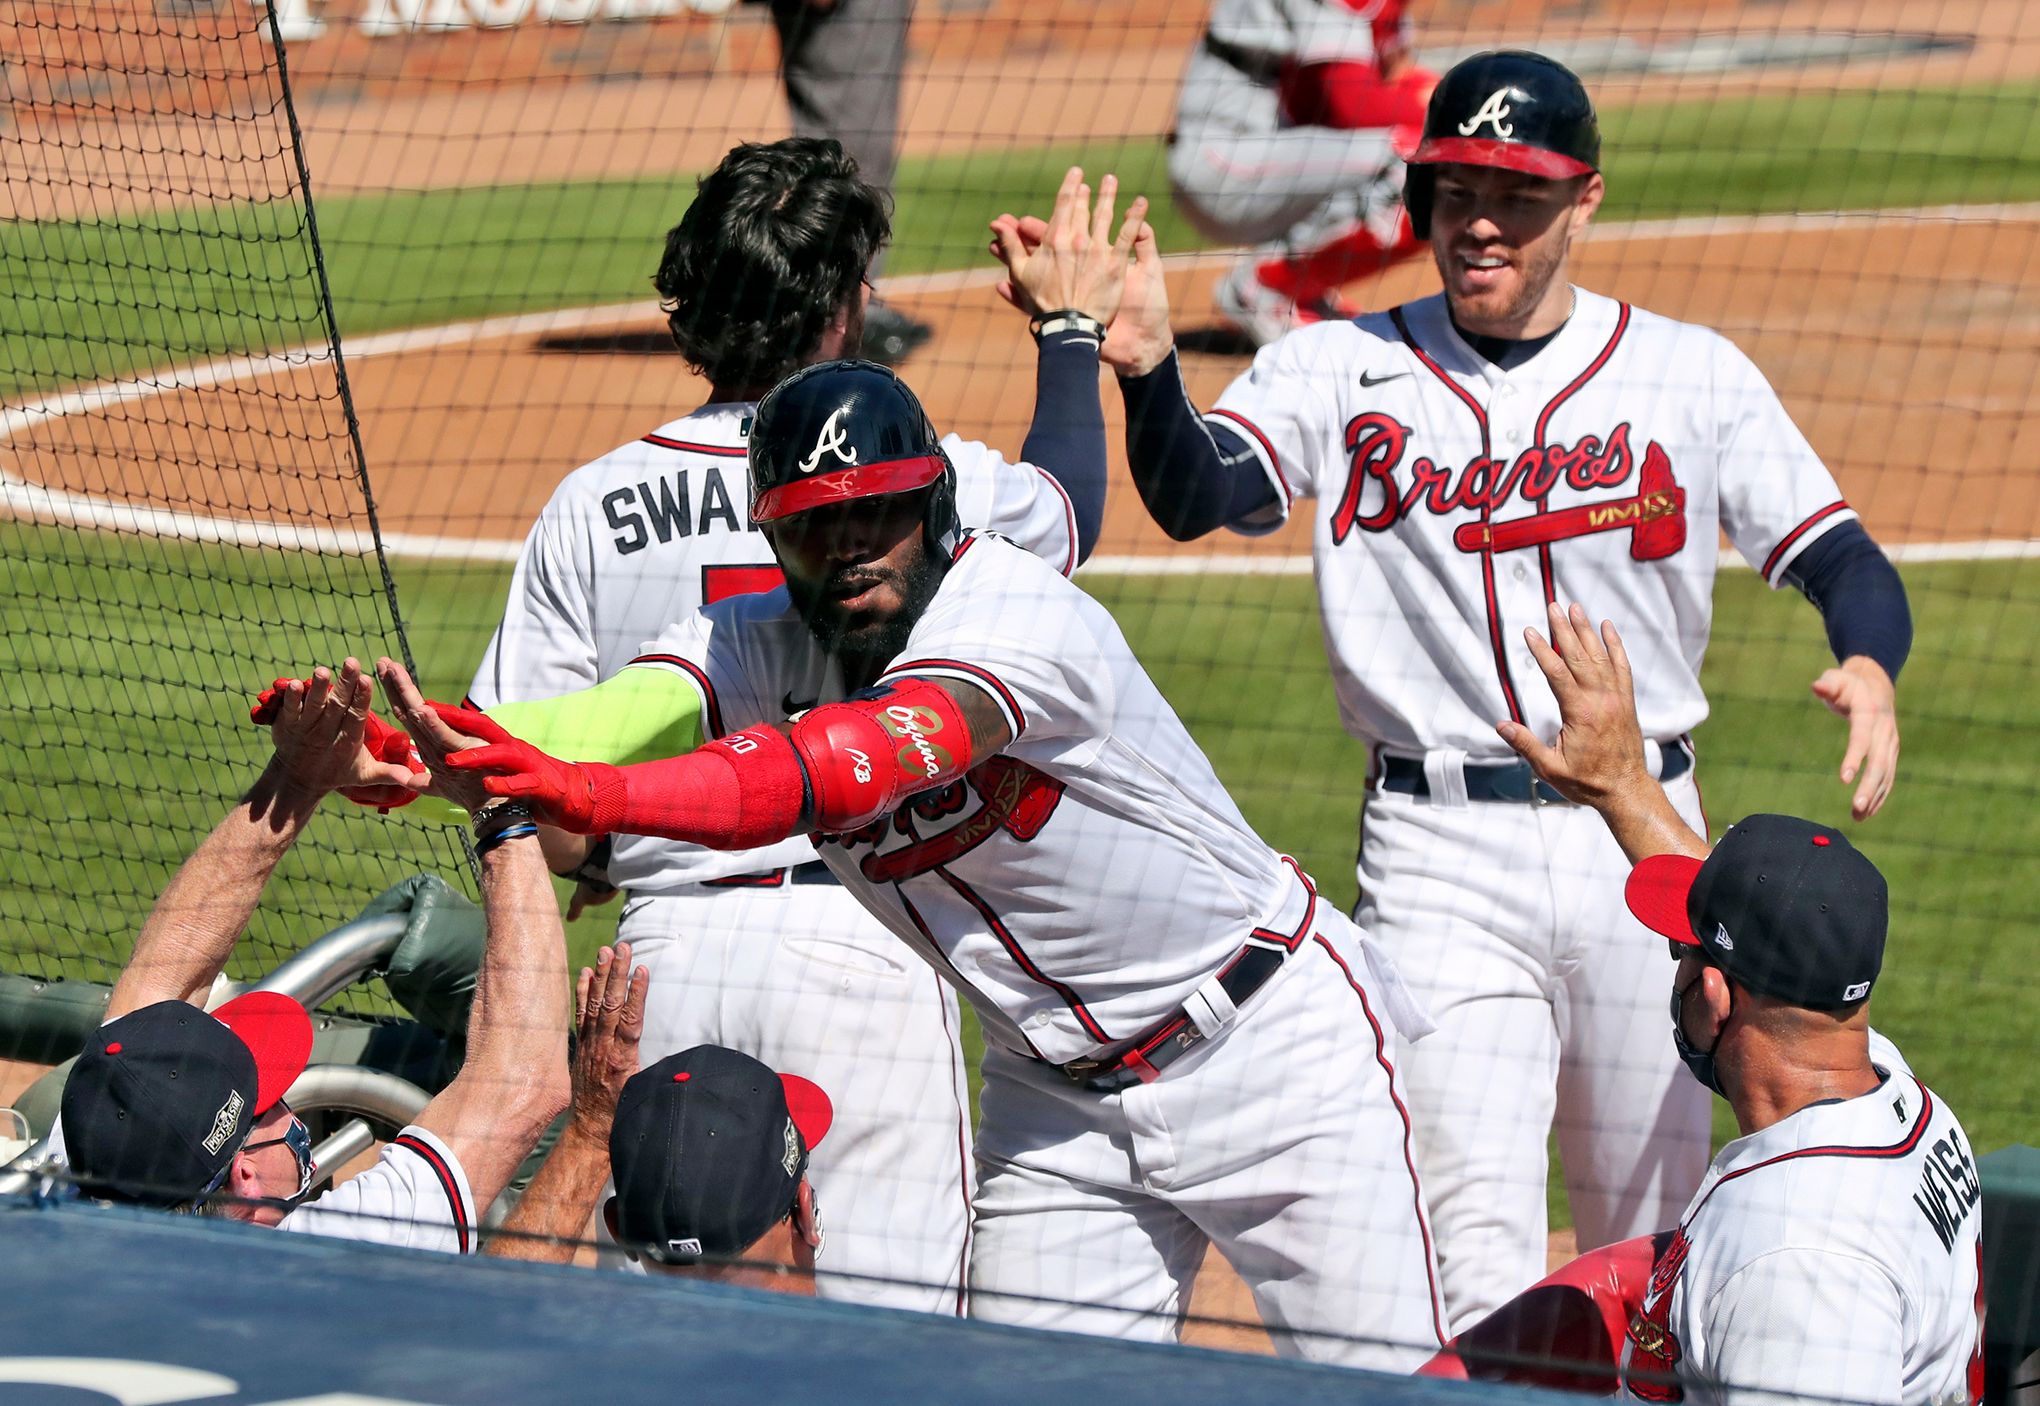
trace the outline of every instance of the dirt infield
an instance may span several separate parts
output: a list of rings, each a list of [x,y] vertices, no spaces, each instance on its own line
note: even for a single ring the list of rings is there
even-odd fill
[[[1911,542],[2040,536],[2040,434],[2025,410],[2040,380],[2040,212],[1996,218],[1749,222],[1707,235],[1608,230],[1584,252],[1579,281],[1654,310],[1719,326],[1755,357],[1881,540]],[[467,341],[451,328],[444,343],[419,352],[354,357],[349,367],[383,530],[446,539],[518,539],[565,470],[699,404],[706,390],[661,344],[656,311],[560,335],[526,332]],[[45,485],[119,501],[299,522],[345,519],[350,488],[323,367],[252,373],[233,395],[205,387],[48,419],[12,436],[14,469]],[[904,369],[941,426],[1017,453],[1033,403],[1032,348],[1019,319],[984,285],[901,295],[898,300],[936,325],[937,339]],[[1116,394],[1105,393],[1116,475],[1101,552],[1137,555],[1168,550],[1124,478]],[[1183,327],[1208,327],[1216,259],[1171,275]],[[1419,263],[1352,290],[1375,307],[1431,290],[1436,274]],[[1186,356],[1192,394],[1207,403],[1245,363],[1243,355]],[[1214,551],[1286,555],[1308,550],[1301,522],[1268,540],[1213,539]]]

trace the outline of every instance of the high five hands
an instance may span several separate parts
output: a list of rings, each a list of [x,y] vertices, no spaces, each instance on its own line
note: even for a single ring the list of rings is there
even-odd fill
[[[1147,198],[1134,198],[1115,238],[1111,235],[1118,180],[1108,173],[1100,182],[1095,210],[1080,166],[1066,172],[1049,220],[1002,213],[990,222],[992,252],[1006,266],[1007,276],[996,286],[1001,298],[1031,316],[1072,308],[1109,325],[1100,358],[1123,375],[1144,374],[1165,359],[1173,345],[1166,291],[1154,230],[1146,221]]]

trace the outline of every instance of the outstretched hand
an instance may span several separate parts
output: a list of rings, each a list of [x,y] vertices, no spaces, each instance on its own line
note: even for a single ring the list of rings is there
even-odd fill
[[[276,766],[288,783],[319,798],[332,791],[372,788],[386,806],[399,803],[425,788],[426,778],[398,759],[388,759],[365,743],[375,686],[352,656],[335,672],[321,665],[309,679],[279,679],[257,705],[254,716],[270,726]]]
[[[1546,744],[1521,723],[1506,721],[1497,725],[1502,738],[1531,765],[1539,777],[1570,800],[1598,808],[1639,786],[1658,787],[1650,773],[1636,711],[1630,662],[1612,623],[1604,622],[1596,634],[1583,607],[1575,603],[1568,610],[1553,602],[1548,608],[1550,642],[1533,629],[1525,629],[1526,641],[1561,707],[1561,728],[1555,744]]]
[[[1880,810],[1894,785],[1900,742],[1895,710],[1895,685],[1882,666],[1868,657],[1858,655],[1823,673],[1811,684],[1812,691],[1830,710],[1848,722],[1848,739],[1838,778],[1845,784],[1857,782],[1851,805],[1852,817],[1861,822]]]
[[[396,713],[409,730],[433,779],[432,793],[472,811],[499,797],[523,800],[532,806],[541,822],[579,834],[589,833],[594,821],[594,795],[587,769],[555,758],[512,736],[484,713],[426,700],[402,665],[386,657],[378,662],[378,673],[390,693]]]
[[[581,969],[576,988],[577,1045],[572,1070],[572,1117],[580,1131],[606,1146],[622,1087],[637,1070],[649,978],[648,968],[631,969],[631,946],[621,942],[599,949],[596,967]]]
[[[1116,238],[1110,238],[1112,207],[1118,179],[1108,174],[1101,183],[1099,206],[1087,215],[1089,188],[1083,184],[1081,168],[1073,167],[1064,179],[1052,220],[1003,213],[992,221],[991,252],[1005,264],[1009,275],[996,286],[1001,298],[1031,316],[1072,307],[1109,324],[1100,358],[1129,375],[1127,367],[1145,358],[1147,371],[1164,359],[1172,344],[1165,284],[1153,227],[1146,222],[1148,200],[1138,196],[1129,206]]]

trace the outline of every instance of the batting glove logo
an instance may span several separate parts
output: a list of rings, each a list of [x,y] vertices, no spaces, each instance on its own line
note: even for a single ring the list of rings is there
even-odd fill
[[[1484,123],[1490,124],[1497,137],[1507,139],[1513,136],[1513,124],[1506,122],[1512,110],[1506,100],[1509,90],[1505,88],[1494,91],[1471,118],[1457,127],[1462,136],[1470,136]]]
[[[845,751],[854,761],[853,773],[855,781],[860,785],[870,784],[873,774],[869,756],[858,749],[845,747]]]
[[[825,422],[812,451],[797,465],[799,472],[809,474],[817,472],[824,454],[830,454],[844,464],[854,466],[858,461],[857,451],[849,446],[846,433],[840,425],[841,418],[847,413],[848,407],[841,407],[834,411]]]

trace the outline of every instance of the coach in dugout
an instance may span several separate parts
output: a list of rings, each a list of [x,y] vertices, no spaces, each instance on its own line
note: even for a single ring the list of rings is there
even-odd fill
[[[1979,1180],[1967,1137],[1953,1111],[1870,1025],[1869,1006],[1885,949],[1888,902],[1884,877],[1838,830],[1783,815],[1750,815],[1711,848],[1685,824],[1647,770],[1627,656],[1612,625],[1593,630],[1582,607],[1550,607],[1550,642],[1530,630],[1525,639],[1560,703],[1562,724],[1552,745],[1512,721],[1500,733],[1549,785],[1599,813],[1633,865],[1625,898],[1637,919],[1668,940],[1676,969],[1670,992],[1671,1039],[1690,1075],[1732,1107],[1740,1135],[1721,1149],[1675,1227],[1589,1253],[1462,1335],[1426,1372],[1620,1388],[1623,1396],[1655,1402],[1838,1400],[1915,1405],[1978,1401],[1982,1392]],[[1590,1361],[1568,1374],[1525,1359],[1567,1356]]]
[[[558,1263],[569,1262],[598,1204],[630,1267],[799,1294],[814,1293],[813,1269],[823,1241],[816,1195],[808,1176],[810,1152],[824,1139],[834,1115],[830,1101],[820,1087],[796,1075],[778,1074],[751,1056],[721,1046],[699,1045],[637,1070],[650,971],[632,967],[629,943],[601,948],[595,968],[583,968],[577,988],[577,1041],[570,1117],[552,1154],[487,1250],[490,1255]],[[613,1175],[615,1194],[603,1202],[603,1188]]]
[[[276,866],[332,791],[388,805],[406,800],[424,778],[364,747],[373,683],[351,658],[340,669],[277,684],[256,709],[271,726],[274,754],[251,789],[182,866],[158,899],[110,996],[107,1022],[89,1039],[66,1084],[52,1145],[83,1192],[90,1196],[362,1241],[467,1253],[474,1249],[477,1221],[569,1098],[564,933],[534,828],[527,825],[477,839],[487,937],[469,1018],[466,1060],[460,1072],[384,1150],[378,1164],[316,1199],[305,1200],[317,1177],[309,1132],[284,1097],[309,1058],[313,1036],[308,1012],[289,996],[251,992],[208,1014],[200,1005],[244,931]]]

